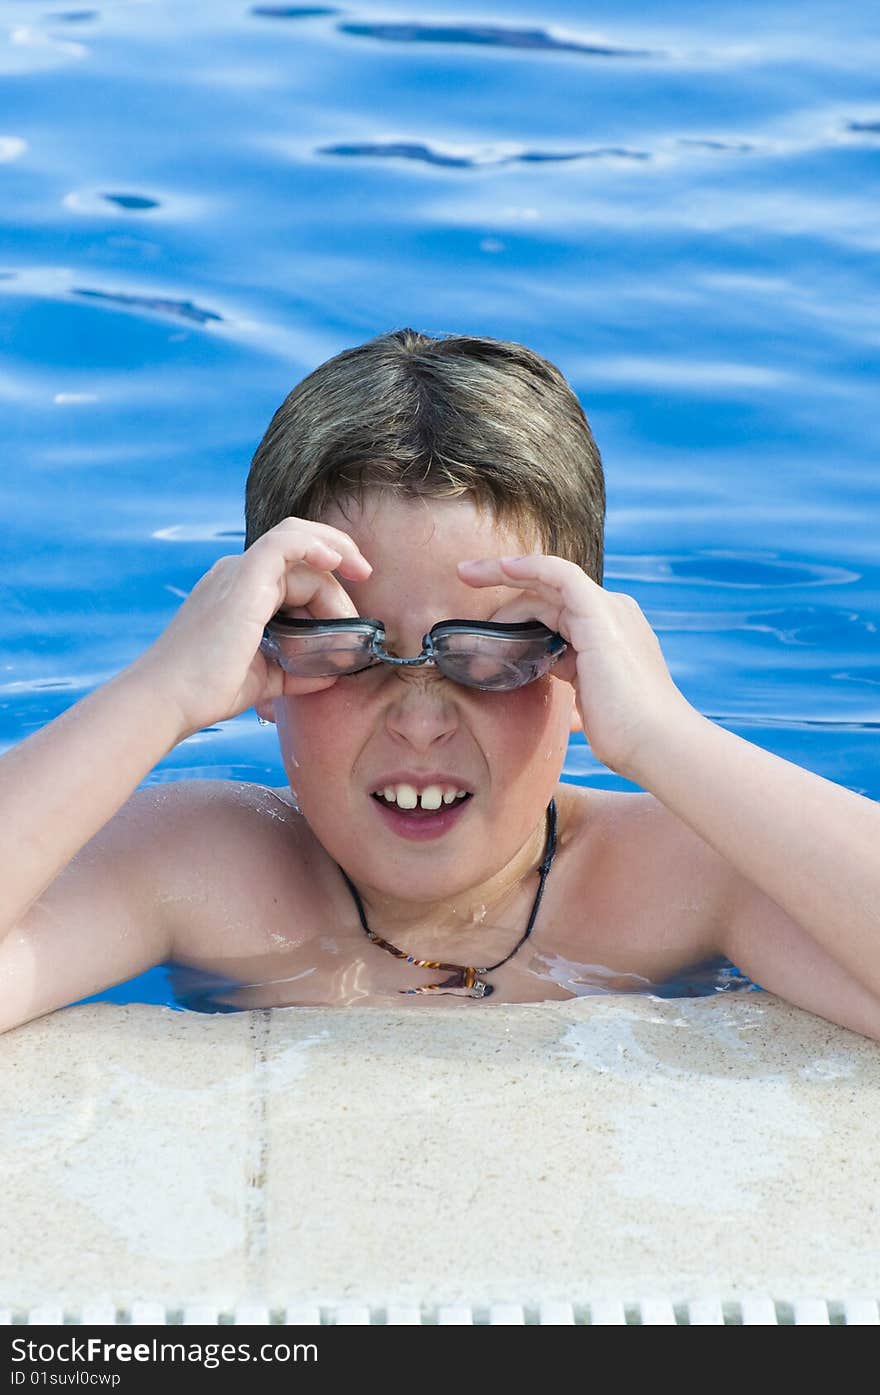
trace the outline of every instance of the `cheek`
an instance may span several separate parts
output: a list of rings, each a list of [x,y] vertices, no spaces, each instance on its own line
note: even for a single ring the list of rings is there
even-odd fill
[[[517,764],[523,763],[536,748],[545,748],[549,739],[558,739],[565,745],[568,737],[568,712],[565,693],[558,692],[559,685],[547,677],[508,694],[487,694],[482,709],[481,729],[485,746],[493,746],[500,756],[516,759]]]
[[[349,771],[353,751],[359,748],[362,738],[360,717],[364,706],[356,701],[356,696],[343,680],[332,687],[313,694],[279,700],[276,704],[276,721],[285,764],[294,768],[301,782],[313,776],[327,777],[338,771]]]
[[[330,779],[347,779],[377,720],[363,688],[353,687],[358,679],[343,679],[319,693],[277,700],[275,713],[281,747],[290,780],[304,790],[313,779],[317,786]],[[523,768],[538,752],[546,759],[557,748],[564,753],[569,735],[570,686],[548,676],[513,692],[479,694],[462,690],[463,709],[460,715],[470,740],[475,740],[490,763],[496,762],[513,773]]]

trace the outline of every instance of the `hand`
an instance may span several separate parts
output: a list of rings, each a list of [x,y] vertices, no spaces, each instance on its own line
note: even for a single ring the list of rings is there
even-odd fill
[[[337,677],[297,678],[266,657],[258,650],[266,623],[280,608],[320,618],[342,618],[358,615],[352,599],[332,573],[336,570],[352,581],[364,581],[373,569],[349,536],[341,530],[319,522],[289,517],[261,536],[242,555],[221,557],[197,583],[175,616],[154,644],[132,665],[179,706],[183,736],[236,715],[259,702],[286,695],[311,693],[334,685]]]
[[[610,592],[595,583],[576,563],[556,556],[536,554],[515,558],[485,559],[458,563],[459,577],[471,586],[515,586],[522,592],[492,615],[492,620],[508,622],[534,618],[563,635],[570,647],[550,672],[573,683],[585,734],[595,756],[613,771],[637,782],[641,753],[662,738],[663,726],[690,706],[671,678],[656,636],[635,599],[624,593]]]

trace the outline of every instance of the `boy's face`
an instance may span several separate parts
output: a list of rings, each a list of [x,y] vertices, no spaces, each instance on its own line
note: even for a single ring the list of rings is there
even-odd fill
[[[550,674],[511,692],[483,691],[455,684],[431,666],[405,669],[383,663],[310,695],[278,698],[263,715],[274,715],[290,787],[316,838],[356,882],[404,900],[436,900],[484,883],[510,862],[535,834],[556,787],[571,731],[578,728],[573,685]],[[336,505],[321,520],[349,533],[374,569],[364,583],[338,578],[361,614],[384,622],[386,651],[402,657],[420,653],[423,637],[437,621],[453,618],[491,620],[504,605],[503,620],[528,619],[528,605],[511,615],[511,604],[526,594],[513,587],[472,588],[459,578],[455,564],[463,559],[523,554],[540,546],[534,538],[520,537],[479,512],[470,499],[416,500],[368,493],[363,508],[350,501],[344,514]],[[372,795],[389,773],[449,773],[473,793],[448,832],[417,842],[396,832]]]

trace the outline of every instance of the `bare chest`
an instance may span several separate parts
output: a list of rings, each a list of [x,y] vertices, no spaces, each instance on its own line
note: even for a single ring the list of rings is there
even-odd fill
[[[700,843],[650,797],[568,788],[557,854],[530,933],[523,940],[539,879],[535,873],[497,919],[477,926],[458,943],[434,946],[412,942],[394,952],[369,937],[338,868],[318,846],[307,850],[311,861],[305,898],[302,878],[258,845],[239,847],[238,855],[258,877],[243,864],[241,884],[248,894],[235,896],[235,879],[224,878],[223,907],[206,898],[173,972],[178,999],[202,1010],[298,1005],[442,1007],[464,1001],[487,1004],[546,1001],[603,992],[645,992],[690,965],[712,955],[719,899]],[[487,985],[485,997],[472,997],[469,985],[473,979]],[[372,931],[393,944],[378,924]]]

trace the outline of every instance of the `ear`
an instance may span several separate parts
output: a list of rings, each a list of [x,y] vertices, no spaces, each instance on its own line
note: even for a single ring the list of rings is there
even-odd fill
[[[258,716],[265,722],[275,722],[274,709],[274,700],[269,700],[255,704],[255,710]]]

